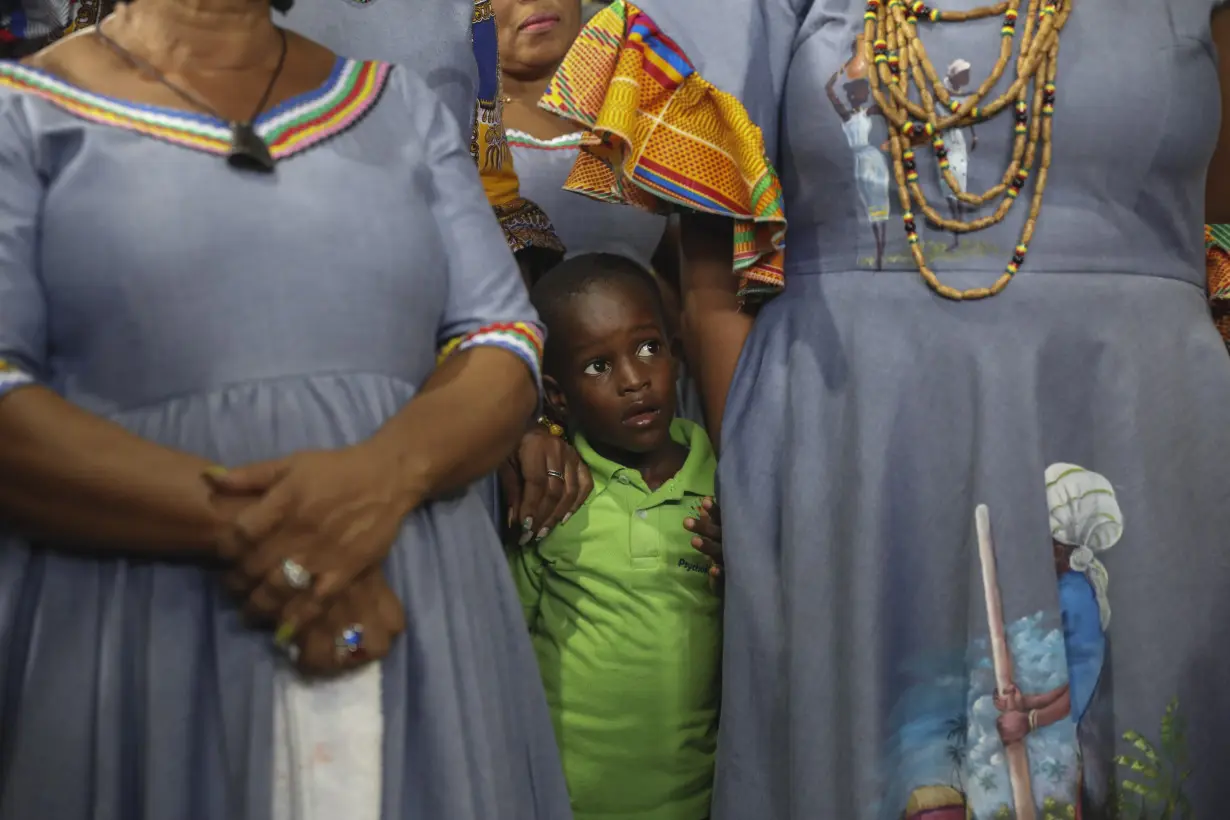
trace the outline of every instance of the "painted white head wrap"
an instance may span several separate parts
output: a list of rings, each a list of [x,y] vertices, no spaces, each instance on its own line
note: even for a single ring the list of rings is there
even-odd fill
[[[970,70],[971,66],[969,62],[963,59],[957,58],[948,67],[944,82],[946,88],[951,92],[957,92],[957,88],[955,87],[954,80],[958,74]]]
[[[1093,587],[1098,603],[1102,628],[1107,629],[1110,619],[1110,608],[1107,595],[1108,573],[1096,556],[1114,546],[1123,535],[1122,512],[1117,502],[1114,488],[1106,478],[1076,465],[1057,463],[1047,468],[1045,475],[1052,538],[1059,543],[1074,548],[1069,560],[1070,569],[1084,574]]]

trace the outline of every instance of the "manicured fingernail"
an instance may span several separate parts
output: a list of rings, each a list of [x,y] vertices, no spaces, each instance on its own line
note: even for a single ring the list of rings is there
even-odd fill
[[[572,516],[571,512],[565,514],[562,518],[560,522],[561,525],[568,522]]]
[[[203,470],[204,475],[212,477],[220,477],[225,476],[228,472],[226,467],[219,465],[211,465]]]
[[[703,546],[703,540],[699,537],[694,537],[691,541],[692,546],[695,548],[699,548]]]
[[[296,630],[296,624],[292,621],[287,621],[279,626],[274,636],[274,643],[279,646],[283,647],[290,643],[294,637]]]
[[[550,531],[550,527],[544,527],[537,532],[536,539],[540,541],[546,538]]]
[[[694,527],[696,523],[695,519],[691,518],[686,518],[684,522],[685,528],[690,529]]]
[[[527,532],[531,532],[533,528],[533,519],[527,516],[522,522],[522,529]]]

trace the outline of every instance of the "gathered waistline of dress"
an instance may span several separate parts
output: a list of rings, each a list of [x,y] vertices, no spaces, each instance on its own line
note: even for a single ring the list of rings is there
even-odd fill
[[[193,402],[217,402],[244,394],[254,394],[258,392],[290,392],[306,384],[318,385],[347,381],[365,381],[390,385],[407,400],[418,394],[419,386],[406,376],[373,370],[339,370],[280,374],[233,379],[197,389],[191,388],[174,389],[163,392],[152,391],[148,394],[122,402],[75,388],[67,389],[53,379],[49,386],[65,399],[90,412],[113,421],[118,421],[152,412],[165,412],[177,405]]]
[[[1053,254],[1051,258],[1035,259],[1036,264],[1024,268],[1014,275],[1014,280],[1033,277],[1098,276],[1139,277],[1150,279],[1165,279],[1189,285],[1203,292],[1206,286],[1205,271],[1201,267],[1184,265],[1173,259],[1157,260],[1155,264],[1124,265],[1120,258],[1117,264],[1104,260],[1089,260],[1088,264],[1074,265],[1070,258]],[[888,267],[878,270],[871,267],[852,265],[849,257],[810,259],[791,262],[788,250],[785,269],[786,291],[793,280],[825,276],[897,277],[912,278],[923,284],[921,273],[914,267]],[[1003,274],[1003,270],[973,266],[944,269],[936,265],[933,269],[940,281],[951,286],[964,288],[988,287]]]

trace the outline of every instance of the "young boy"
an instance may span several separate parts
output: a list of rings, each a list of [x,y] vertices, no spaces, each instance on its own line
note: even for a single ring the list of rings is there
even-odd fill
[[[565,425],[593,477],[594,490],[579,511],[542,540],[513,552],[512,564],[553,717],[576,820],[705,820],[709,815],[719,698],[721,602],[713,579],[720,579],[720,529],[712,502],[716,461],[704,430],[675,416],[677,365],[665,327],[660,292],[653,278],[631,261],[611,255],[585,255],[568,260],[542,277],[531,296],[548,330],[543,383],[552,414]]]

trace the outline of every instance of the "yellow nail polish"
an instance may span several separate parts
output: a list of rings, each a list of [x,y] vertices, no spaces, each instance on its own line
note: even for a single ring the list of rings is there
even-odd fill
[[[208,476],[217,477],[225,476],[228,472],[226,467],[219,465],[212,465],[204,469],[203,473]]]
[[[280,625],[274,635],[274,643],[279,646],[284,646],[288,644],[293,640],[296,630],[296,626],[293,621],[289,621]]]

